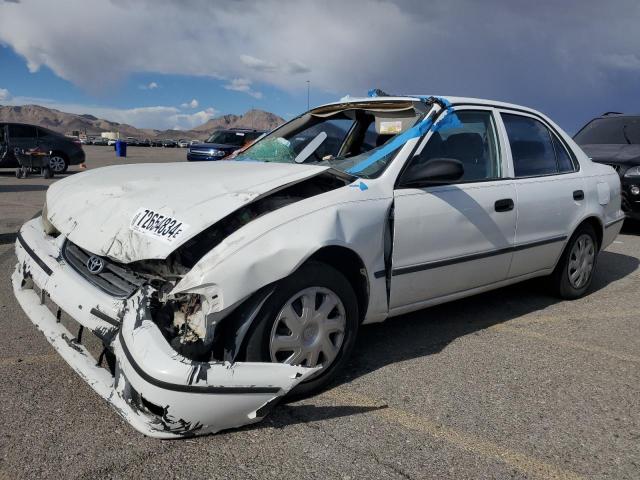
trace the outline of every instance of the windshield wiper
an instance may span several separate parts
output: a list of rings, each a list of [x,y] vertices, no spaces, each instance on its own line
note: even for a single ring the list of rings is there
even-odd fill
[[[623,135],[628,145],[633,143],[629,140],[627,132],[627,127],[626,123],[623,127],[622,132],[623,130]]]

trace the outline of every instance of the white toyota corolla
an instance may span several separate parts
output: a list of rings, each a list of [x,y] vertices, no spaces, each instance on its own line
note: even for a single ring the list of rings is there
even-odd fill
[[[325,386],[344,365],[352,350],[359,326],[538,276],[547,276],[556,293],[565,300],[580,297],[589,289],[599,251],[608,246],[621,229],[620,179],[611,167],[592,163],[566,133],[545,116],[531,109],[492,101],[451,97],[379,96],[330,103],[305,113],[263,137],[233,161],[114,166],[81,173],[55,183],[48,190],[42,216],[24,224],[15,243],[18,261],[13,277],[14,293],[27,315],[77,373],[141,433],[162,438],[210,433],[260,420],[286,394],[308,394]],[[96,361],[80,340],[87,329],[100,339],[105,349]],[[78,333],[60,321],[63,313],[77,323]]]

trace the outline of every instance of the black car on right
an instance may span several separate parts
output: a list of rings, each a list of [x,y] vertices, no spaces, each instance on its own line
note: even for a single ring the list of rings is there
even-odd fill
[[[608,112],[590,121],[573,137],[576,142],[593,161],[609,165],[615,169],[620,176],[622,187],[622,208],[628,218],[640,221],[640,114],[634,115],[615,112]]]
[[[211,161],[220,160],[230,155],[235,151],[248,146],[265,133],[264,131],[252,129],[233,128],[214,131],[210,137],[205,142],[190,145],[187,151],[187,161]]]

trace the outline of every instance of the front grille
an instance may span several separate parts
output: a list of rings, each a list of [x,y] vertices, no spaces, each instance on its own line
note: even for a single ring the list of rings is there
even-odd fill
[[[218,157],[218,155],[213,155],[210,150],[193,150],[193,148],[190,152],[191,156],[211,157]],[[223,150],[215,149],[218,151],[222,151]],[[226,152],[223,153],[226,155]]]
[[[116,263],[104,257],[100,257],[104,263],[104,268],[99,274],[93,274],[88,270],[87,263],[92,254],[81,248],[69,241],[66,241],[63,247],[63,256],[69,265],[88,281],[105,292],[117,298],[128,298],[140,288],[146,281],[144,278],[137,275],[130,269],[124,265]]]

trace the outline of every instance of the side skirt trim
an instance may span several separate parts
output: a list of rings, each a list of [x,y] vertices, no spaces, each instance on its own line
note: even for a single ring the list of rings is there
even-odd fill
[[[562,242],[566,240],[568,236],[564,235],[528,243],[516,245],[509,247],[483,252],[457,257],[420,264],[397,268],[392,271],[392,276],[397,276],[430,269],[438,268],[446,266],[495,256],[505,254],[554,243]]]

